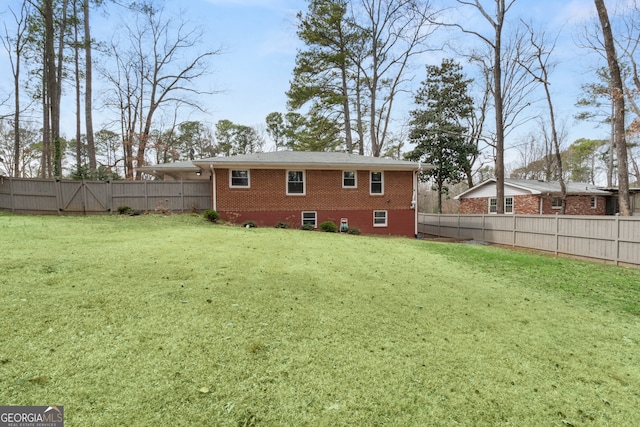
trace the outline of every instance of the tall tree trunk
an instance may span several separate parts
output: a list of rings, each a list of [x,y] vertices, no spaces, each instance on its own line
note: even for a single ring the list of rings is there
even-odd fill
[[[496,156],[495,160],[496,190],[497,214],[504,214],[504,128],[502,82],[501,53],[501,35],[504,17],[504,13],[498,10],[498,15],[494,26],[495,34],[493,75],[494,83],[494,102],[496,130]],[[504,7],[504,1],[502,3]]]
[[[75,80],[75,92],[76,114],[76,169],[79,174],[82,169],[83,164],[82,153],[81,128],[81,91],[79,57],[80,43],[78,31],[78,22],[76,18],[73,27],[74,33],[74,58]],[[73,0],[73,10],[75,17],[78,16],[77,0]]]
[[[90,0],[84,0],[83,5],[84,31],[85,62],[85,126],[88,158],[89,162],[89,168],[94,171],[97,167],[94,133],[93,129],[92,106],[92,43],[90,27]]]
[[[55,79],[56,79],[54,31],[53,0],[44,0],[43,16],[45,27],[44,54],[44,69],[43,74],[45,81],[45,90],[43,94],[44,105],[43,118],[43,131],[45,135],[42,137],[47,141],[43,144],[48,150],[43,151],[43,163],[46,158],[47,170],[43,167],[43,174],[46,173],[46,177],[52,176],[51,163],[51,143],[55,151],[56,138],[53,127],[53,105],[57,99]],[[58,169],[54,165],[53,172],[53,176],[58,176]]]
[[[606,54],[610,72],[613,90],[613,101],[615,104],[615,114],[614,119],[616,151],[618,163],[618,198],[620,213],[624,216],[631,216],[629,189],[629,180],[626,139],[625,136],[625,106],[623,85],[613,36],[607,10],[603,0],[594,0],[602,30]]]

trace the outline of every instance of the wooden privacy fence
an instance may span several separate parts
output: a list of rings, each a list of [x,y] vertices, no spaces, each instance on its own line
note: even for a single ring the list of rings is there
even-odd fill
[[[444,237],[480,240],[492,243],[528,248],[581,257],[598,259],[614,263],[640,267],[640,217],[602,216],[486,215],[442,215],[419,213],[418,229],[420,233]]]
[[[168,210],[175,212],[184,212],[199,211],[211,208],[212,200],[210,181],[84,181],[41,179],[25,179],[0,177],[0,209],[18,212],[41,214],[62,213],[102,213],[116,211],[120,205],[143,211]]]

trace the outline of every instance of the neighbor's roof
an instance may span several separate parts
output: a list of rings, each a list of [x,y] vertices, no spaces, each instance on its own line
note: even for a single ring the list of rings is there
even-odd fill
[[[561,189],[559,181],[543,181],[505,178],[505,186],[508,186],[529,192],[531,194],[561,194]],[[611,193],[592,184],[579,182],[566,182],[567,194],[574,195],[610,195]],[[456,196],[455,199],[459,199],[469,195],[488,185],[495,185],[497,179],[492,178],[477,185]]]
[[[138,167],[137,170],[163,178],[165,175],[179,178],[183,173],[195,173],[201,170],[200,168],[194,165],[192,161],[177,161],[179,162],[174,162]]]
[[[337,152],[282,151],[259,153],[226,157],[215,157],[192,161],[197,166],[204,169],[215,168],[227,168],[234,167],[276,169],[298,168],[307,169],[347,169],[351,168],[391,170],[408,170],[431,169],[432,165],[422,165],[416,162],[383,158],[364,156],[353,154]]]

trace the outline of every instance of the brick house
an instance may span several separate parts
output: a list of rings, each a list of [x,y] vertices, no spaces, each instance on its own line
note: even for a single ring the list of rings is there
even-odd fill
[[[239,223],[250,220],[261,226],[273,227],[279,222],[284,222],[294,229],[304,224],[311,224],[316,228],[324,221],[332,221],[339,225],[356,228],[365,234],[416,236],[417,232],[417,182],[419,169],[426,166],[415,162],[378,158],[335,152],[280,151],[225,157],[214,157],[175,164],[148,166],[140,169],[163,179],[185,179],[194,177],[212,180],[212,208],[218,212],[224,220]]]
[[[561,207],[561,195],[559,182],[543,182],[535,180],[505,179],[504,191],[505,195],[505,203],[504,210],[505,214],[553,215],[559,212]],[[566,215],[606,215],[610,209],[612,198],[610,192],[586,183],[567,182]],[[466,191],[455,197],[460,203],[460,214],[479,214],[496,213],[496,179],[490,179]]]

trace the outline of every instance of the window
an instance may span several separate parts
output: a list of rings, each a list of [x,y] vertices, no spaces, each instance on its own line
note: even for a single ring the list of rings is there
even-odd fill
[[[305,195],[305,175],[304,171],[287,171],[287,195]]]
[[[381,172],[371,172],[370,177],[370,194],[382,194],[384,193],[383,184],[383,173]]]
[[[555,209],[561,209],[562,205],[562,201],[561,197],[554,197],[552,200],[552,208]]]
[[[231,170],[230,179],[230,187],[248,188],[250,185],[249,170]]]
[[[386,227],[387,225],[387,211],[374,211],[373,214],[373,223],[374,227]]]
[[[342,183],[343,188],[356,188],[357,186],[356,173],[355,171],[343,171],[343,185]]]
[[[302,212],[302,225],[309,224],[313,225],[314,228],[317,228],[317,213],[313,211],[309,212]]]
[[[595,197],[591,197],[590,203],[591,209],[596,209],[597,207],[597,198]]]
[[[497,199],[495,198],[490,198],[489,201],[489,213],[497,213]]]
[[[513,213],[514,203],[513,197],[505,197],[504,202],[504,213],[508,214],[509,213]],[[489,201],[489,213],[497,213],[497,199],[495,198],[490,198]]]
[[[505,202],[504,213],[507,214],[513,213],[514,204],[513,197],[505,197]]]

